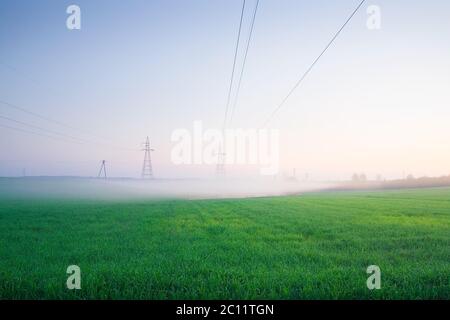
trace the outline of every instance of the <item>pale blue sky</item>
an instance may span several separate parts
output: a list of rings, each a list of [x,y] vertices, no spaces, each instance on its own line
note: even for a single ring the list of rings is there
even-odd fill
[[[206,127],[219,128],[223,118],[242,0],[131,1],[32,1],[2,0],[0,4],[0,99],[81,129],[84,133],[44,121],[0,104],[0,115],[103,144],[73,144],[0,128],[0,175],[21,175],[23,167],[33,175],[95,175],[101,159],[109,160],[111,174],[117,176],[138,176],[143,156],[141,152],[108,147],[102,143],[136,149],[148,134],[156,151],[153,155],[155,173],[161,177],[195,176],[214,172],[214,167],[177,167],[170,162],[171,132],[178,128],[192,128],[193,120],[201,120]],[[444,0],[416,1],[367,1],[361,9],[270,125],[282,130],[281,161],[285,172],[296,166],[298,172],[308,172],[320,179],[347,178],[354,170],[396,178],[406,171],[419,175],[450,174],[450,41],[450,3]],[[234,122],[236,127],[251,128],[260,126],[322,49],[360,1],[356,0],[328,0],[310,1],[288,0],[261,0]],[[66,27],[66,7],[74,3],[81,7],[82,30],[69,31]],[[382,16],[382,30],[368,30],[366,7],[380,5]],[[247,0],[243,32],[245,39],[255,1]],[[0,118],[0,124],[27,128]],[[114,140],[97,139],[84,131]]]

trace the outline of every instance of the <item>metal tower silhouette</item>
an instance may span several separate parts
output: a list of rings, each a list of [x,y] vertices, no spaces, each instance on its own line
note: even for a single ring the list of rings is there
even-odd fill
[[[153,177],[153,173],[150,152],[155,150],[150,148],[150,146],[149,137],[147,137],[145,144],[144,142],[144,147],[143,151],[145,151],[144,160],[143,164],[141,177],[144,179],[152,179]]]
[[[103,173],[103,178],[105,179],[107,178],[106,169],[106,161],[104,160],[102,160],[100,170],[98,174],[98,178],[101,178],[102,176],[102,171]]]
[[[224,151],[223,153],[220,147],[218,154],[217,152],[218,160],[216,167],[216,174],[219,176],[224,176],[225,174],[225,158],[226,154]]]

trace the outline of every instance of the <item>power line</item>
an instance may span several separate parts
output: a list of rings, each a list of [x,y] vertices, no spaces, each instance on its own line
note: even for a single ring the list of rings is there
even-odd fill
[[[30,111],[22,107],[0,100],[0,103],[34,116],[46,121],[77,131],[81,133],[93,136],[97,138],[104,139],[105,138],[85,131],[74,127],[59,121],[46,117]],[[0,64],[6,68],[15,72],[28,80],[32,83],[36,85],[51,91],[56,92],[53,90],[43,86],[41,82],[36,80],[35,78],[31,77],[26,73],[10,65],[0,61]]]
[[[1,100],[0,99],[0,103],[7,106],[18,110],[33,116],[52,123],[74,130],[80,131],[80,130],[71,126],[56,120],[43,116],[34,112],[28,110],[24,108],[14,104]]]
[[[88,131],[77,128],[56,120],[46,117],[30,111],[18,106],[4,101],[0,101],[0,103],[4,104],[11,107],[39,118],[59,125],[79,132],[83,134],[90,135],[96,138],[107,140],[113,140],[93,133]],[[32,77],[16,68],[3,62],[0,62],[0,66],[1,65],[15,72],[28,80],[32,83],[46,89],[50,91],[55,92],[54,90],[43,86],[41,82]]]
[[[104,147],[114,147],[109,145],[92,141],[87,140],[79,138],[62,133],[55,131],[47,129],[31,124],[14,119],[0,115],[0,119],[4,119],[22,125],[42,131],[68,139],[58,139],[65,142],[74,142],[80,144],[91,144],[98,145]],[[46,134],[42,135],[32,131],[18,129],[21,131],[31,134],[36,134],[47,137],[56,138]],[[133,149],[129,148],[125,150],[136,151],[139,149]],[[6,127],[12,129],[17,129],[17,128],[4,125]]]
[[[0,124],[0,128],[1,127],[12,130],[28,134],[35,135],[47,138],[53,139],[59,141],[68,142],[68,140],[63,139],[52,136],[45,134],[27,130],[25,129],[8,126],[9,125]],[[74,143],[81,144],[75,141],[69,141],[69,142]]]
[[[68,137],[71,139],[82,141],[86,143],[94,144],[108,147],[118,149],[132,151],[136,151],[139,149],[135,149],[110,145],[109,144],[92,141],[85,139],[75,137],[62,133],[43,128],[23,122],[13,119],[2,116],[0,116],[2,118],[27,126],[36,128],[40,130],[50,132],[50,133]],[[75,128],[76,127],[71,126],[59,121],[41,115],[14,104],[1,100],[0,99],[0,103],[14,109],[18,110],[38,118],[58,125],[64,127],[81,132],[83,133],[83,130]],[[94,136],[92,133],[88,135]],[[85,131],[84,134],[89,134]]]
[[[17,120],[7,117],[0,115],[0,119],[4,119],[19,124],[36,129],[53,134],[71,139],[76,140],[78,140],[84,142],[88,142],[88,141],[76,138],[72,136],[68,135],[55,131],[47,129],[34,125],[30,124]]]
[[[250,31],[246,46],[243,63],[239,79],[236,93],[235,98],[232,109],[231,110],[230,123],[232,122],[239,95],[240,91],[241,84],[245,67],[248,53],[254,27],[254,25],[258,8],[259,2],[259,0],[257,0],[254,11],[251,23]]]
[[[228,94],[225,113],[223,124],[223,129],[225,129],[228,113],[231,96],[232,89],[233,85],[234,76],[236,63],[239,45],[242,26],[243,17],[244,13],[246,0],[243,0],[243,3],[241,13],[237,39],[236,44],[232,69]]]
[[[15,104],[13,104],[3,100],[0,100],[0,104],[2,104],[14,109],[15,109],[28,114],[45,121],[59,125],[59,126],[67,128],[76,131],[85,135],[89,135],[97,139],[110,140],[105,138],[89,132],[88,131],[77,128],[62,122],[42,115],[28,110],[27,109],[22,107]]]
[[[232,90],[233,86],[235,69],[236,65],[237,58],[239,46],[241,33],[246,0],[243,0],[240,19],[236,44],[235,49],[233,62],[231,75],[230,82],[227,99],[224,118],[222,128],[223,132],[225,131],[231,97]],[[216,170],[223,171],[225,170],[219,169],[224,167],[225,163],[225,157],[226,153],[221,151],[219,156]]]
[[[268,118],[262,127],[265,127],[279,110],[280,110],[288,99],[292,94],[300,85],[310,72],[316,64],[325,53],[331,45],[350,21],[360,8],[366,0],[362,0],[345,22],[336,33],[323,50],[310,66],[285,97],[282,101],[275,109]]]

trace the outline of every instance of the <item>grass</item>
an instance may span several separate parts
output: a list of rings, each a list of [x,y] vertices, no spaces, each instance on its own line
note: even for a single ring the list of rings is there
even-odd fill
[[[0,200],[0,299],[450,299],[450,188],[432,189],[395,191],[318,193],[299,196],[229,200],[96,201],[5,197]],[[366,268],[373,264],[381,267],[382,290],[369,291],[366,286]],[[73,264],[81,266],[82,290],[66,289],[66,267]]]

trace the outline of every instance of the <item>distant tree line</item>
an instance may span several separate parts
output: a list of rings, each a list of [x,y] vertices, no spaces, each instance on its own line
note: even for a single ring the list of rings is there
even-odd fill
[[[339,187],[340,189],[345,188],[356,188],[371,189],[375,188],[379,189],[388,188],[411,188],[434,187],[441,187],[450,186],[450,175],[446,176],[436,177],[422,177],[416,178],[411,174],[407,175],[404,179],[388,180],[383,180],[381,175],[377,175],[375,180],[369,181],[364,173],[354,173],[351,178],[351,182]]]

